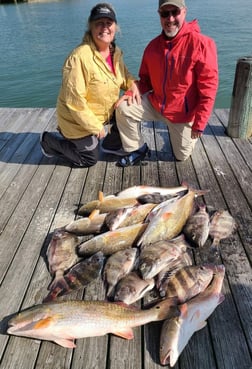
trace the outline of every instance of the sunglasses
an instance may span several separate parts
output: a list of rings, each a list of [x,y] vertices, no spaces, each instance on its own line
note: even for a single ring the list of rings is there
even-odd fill
[[[169,17],[173,16],[171,17],[175,17],[179,15],[180,15],[181,11],[181,9],[180,8],[176,8],[178,9],[174,9],[169,11],[160,11],[159,13],[160,17],[165,18]]]

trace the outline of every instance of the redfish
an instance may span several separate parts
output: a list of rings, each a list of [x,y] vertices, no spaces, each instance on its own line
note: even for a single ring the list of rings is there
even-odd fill
[[[87,337],[102,336],[111,333],[124,338],[129,339],[133,339],[133,332],[132,328],[146,324],[153,321],[163,320],[170,317],[177,316],[180,312],[172,299],[166,299],[149,309],[143,310],[132,308],[115,303],[104,301],[78,301],[80,300],[51,302],[34,306],[17,314],[9,322],[8,334],[33,338],[36,339],[53,341],[64,347],[71,348],[77,347],[73,340],[80,338]]]
[[[89,240],[82,243],[78,247],[78,251],[79,255],[84,256],[93,254],[101,250],[105,256],[110,255],[118,251],[134,246],[137,242],[139,238],[147,227],[147,224],[138,224],[127,227],[120,228],[114,231],[109,231],[94,237]]]
[[[131,198],[120,198],[116,196],[112,195],[106,196],[104,197],[102,192],[99,192],[98,200],[94,200],[82,205],[78,211],[78,214],[82,215],[86,215],[92,213],[93,210],[99,210],[101,214],[102,213],[106,213],[122,208],[131,207],[138,204],[138,202],[136,198],[135,197]]]
[[[64,229],[69,232],[78,235],[87,235],[99,233],[103,231],[103,229],[106,229],[105,220],[107,214],[105,213],[100,214],[98,210],[94,210],[88,217],[84,217],[76,220],[74,220],[65,226]]]

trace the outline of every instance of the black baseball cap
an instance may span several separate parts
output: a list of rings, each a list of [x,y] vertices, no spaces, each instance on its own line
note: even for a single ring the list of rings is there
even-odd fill
[[[94,21],[101,18],[108,18],[117,23],[116,16],[116,15],[113,9],[109,4],[105,3],[100,3],[98,4],[92,8],[89,18],[89,22]]]

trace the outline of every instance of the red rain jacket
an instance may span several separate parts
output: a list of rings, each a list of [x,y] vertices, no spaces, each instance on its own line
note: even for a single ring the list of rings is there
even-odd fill
[[[205,129],[213,108],[218,86],[218,72],[217,53],[215,43],[212,39],[200,33],[200,29],[197,20],[188,23],[185,22],[178,34],[171,40],[167,40],[165,34],[162,33],[150,42],[147,46],[144,52],[140,68],[139,75],[140,79],[139,86],[141,94],[151,90],[149,98],[154,108],[173,123],[177,123],[194,122],[192,129],[202,131]]]

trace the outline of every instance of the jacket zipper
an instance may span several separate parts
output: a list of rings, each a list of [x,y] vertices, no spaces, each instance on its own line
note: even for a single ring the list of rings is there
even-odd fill
[[[166,100],[167,98],[166,93],[166,89],[165,87],[168,80],[168,60],[170,51],[172,47],[172,46],[171,42],[168,46],[168,50],[165,56],[165,68],[163,84],[162,88],[163,90],[163,99],[161,107],[161,113],[163,116],[164,109],[166,105]],[[172,78],[172,74],[173,66],[174,63],[172,63],[172,67],[170,71],[170,79]]]

